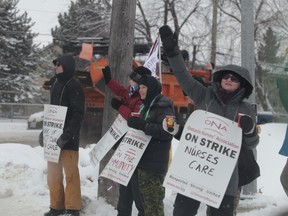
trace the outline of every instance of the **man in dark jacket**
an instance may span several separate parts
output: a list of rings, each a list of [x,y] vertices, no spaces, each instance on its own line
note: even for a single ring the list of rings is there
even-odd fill
[[[151,75],[151,71],[143,66],[138,67],[129,74],[129,78],[130,78],[128,87],[123,86],[113,79],[112,80],[110,68],[111,67],[107,66],[102,70],[105,82],[108,87],[117,97],[112,98],[111,102],[111,106],[126,120],[130,117],[132,112],[139,112],[140,107],[142,103],[139,92],[139,87],[138,83],[143,75]],[[119,185],[119,197],[117,207],[118,212],[117,216],[132,216],[132,206],[134,200],[137,210],[138,208],[138,216],[144,216],[144,211],[139,192],[137,170],[135,170],[127,186]],[[122,139],[117,141],[116,148]]]
[[[162,88],[160,82],[155,77],[149,76],[143,76],[140,81],[140,89],[139,91],[143,104],[140,109],[140,117],[133,116],[128,119],[128,126],[135,129],[143,131],[146,135],[150,135],[152,137],[142,157],[141,158],[137,167],[140,193],[144,209],[145,216],[164,216],[164,207],[163,200],[165,196],[165,190],[162,185],[168,168],[170,146],[171,146],[172,135],[165,131],[162,127],[163,119],[167,116],[175,116],[173,102],[168,98],[161,94]]]
[[[70,55],[63,55],[54,60],[53,63],[55,67],[56,79],[51,89],[51,104],[54,105],[65,106],[68,108],[62,135],[57,139],[57,144],[61,151],[58,163],[48,162],[47,174],[47,178],[50,194],[50,211],[44,214],[44,216],[56,216],[64,214],[66,216],[78,216],[81,208],[81,196],[80,179],[78,166],[79,150],[79,141],[81,122],[83,118],[84,114],[85,100],[81,84],[74,78],[75,68],[75,63],[74,58]],[[63,168],[65,173],[66,185],[65,190],[63,183]]]
[[[238,121],[243,133],[242,138],[242,148],[254,149],[260,140],[255,128],[256,114],[254,107],[244,99],[249,97],[252,92],[253,88],[251,77],[248,70],[242,67],[235,65],[227,65],[222,70],[216,71],[213,75],[211,86],[205,87],[193,78],[187,71],[182,55],[180,54],[177,42],[171,29],[167,26],[160,27],[160,34],[164,50],[168,58],[169,63],[176,78],[184,92],[197,104],[197,109],[201,109],[224,117],[236,122]],[[229,216],[233,216],[234,199],[237,193],[239,177],[238,174],[238,165],[236,165],[231,177],[223,199],[218,209],[211,207],[211,216],[217,216],[221,215]],[[183,211],[180,200],[176,200],[175,203],[173,215],[176,216],[192,216],[196,215],[200,205],[199,201],[187,197],[185,202],[189,202],[190,204],[189,210]],[[239,113],[245,114],[239,119]]]

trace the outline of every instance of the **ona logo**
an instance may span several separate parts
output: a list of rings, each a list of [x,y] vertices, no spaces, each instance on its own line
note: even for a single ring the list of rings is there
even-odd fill
[[[48,111],[49,114],[53,114],[57,113],[57,108],[50,108]]]
[[[228,124],[221,120],[221,119],[213,117],[209,117],[205,120],[205,124],[215,129],[223,131],[221,130],[223,130],[227,132],[227,128]]]

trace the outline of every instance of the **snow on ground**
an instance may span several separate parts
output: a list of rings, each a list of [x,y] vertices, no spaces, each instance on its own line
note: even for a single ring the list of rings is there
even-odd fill
[[[3,143],[3,136],[7,137],[9,134],[13,139],[13,135],[21,133],[26,136],[31,136],[31,134],[39,134],[39,130],[31,131],[27,130],[26,122],[12,122],[0,120],[0,161],[0,209],[1,215],[28,216],[37,216],[42,215],[49,207],[49,193],[46,181],[47,174],[46,163],[43,158],[43,150],[40,146],[32,147],[29,145],[12,143],[12,142]],[[282,169],[286,161],[286,157],[279,155],[278,152],[283,142],[283,138],[286,128],[286,124],[280,124],[272,123],[261,126],[261,141],[258,147],[258,162],[261,168],[261,177],[258,178],[257,185],[259,193],[251,199],[240,200],[238,216],[273,216],[288,215],[288,199],[282,189],[279,178]],[[98,170],[90,165],[89,154],[94,144],[89,145],[86,149],[80,148],[80,156],[79,165],[81,178],[82,196],[86,197],[86,208],[82,215],[89,216],[116,216],[117,212],[112,206],[97,198],[97,192],[98,186],[97,182],[98,176]],[[165,200],[165,216],[172,216],[173,206],[175,195],[172,191],[167,190]],[[201,205],[197,216],[205,216],[206,205]],[[174,139],[173,144],[173,152],[178,144]],[[133,216],[138,215],[134,207]]]

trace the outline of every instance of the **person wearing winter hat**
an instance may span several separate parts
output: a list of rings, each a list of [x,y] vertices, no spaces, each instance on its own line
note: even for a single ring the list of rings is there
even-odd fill
[[[142,103],[139,92],[139,87],[138,83],[143,75],[151,75],[151,71],[143,66],[138,67],[129,74],[130,79],[128,87],[123,86],[113,79],[111,77],[111,70],[109,66],[105,66],[102,70],[105,82],[107,86],[116,96],[112,98],[111,102],[111,106],[126,120],[130,117],[132,112],[139,112],[140,107]],[[117,206],[118,216],[131,216],[132,212],[133,200],[135,203],[136,207],[138,211],[138,216],[144,216],[144,212],[142,203],[140,197],[138,184],[137,169],[132,176],[127,186],[119,185],[119,197]],[[122,139],[120,139],[115,145],[112,149],[116,149],[120,143]]]
[[[239,125],[242,130],[242,148],[250,150],[256,147],[259,141],[259,137],[255,130],[256,112],[254,107],[247,101],[244,100],[249,97],[252,92],[253,88],[251,77],[248,70],[243,67],[236,65],[227,65],[218,71],[214,72],[212,82],[210,86],[206,87],[202,85],[191,76],[187,70],[182,55],[180,54],[178,44],[170,27],[166,25],[159,29],[161,40],[170,65],[177,80],[183,90],[197,105],[197,109],[200,109],[208,111],[232,120],[232,121],[239,122]],[[229,216],[233,216],[234,197],[236,197],[239,184],[238,165],[236,165],[231,177],[223,199],[219,208],[210,207],[210,216],[222,215]],[[185,201],[184,199],[179,200],[176,198],[174,207],[173,216],[192,216],[197,214],[200,202],[191,198],[185,197]],[[183,208],[183,203],[185,203],[186,209]],[[240,113],[244,115],[240,118]]]
[[[139,80],[140,89],[139,91],[143,104],[140,109],[140,117],[134,116],[130,117],[127,122],[128,126],[137,130],[142,130],[147,135],[152,137],[145,151],[140,160],[136,169],[138,174],[139,189],[144,209],[145,216],[164,216],[164,206],[163,201],[165,194],[165,190],[162,185],[168,168],[170,146],[171,146],[172,135],[164,130],[162,127],[162,121],[167,116],[175,116],[174,106],[172,101],[168,97],[161,95],[162,88],[161,84],[154,76],[144,76]]]
[[[139,83],[140,80],[142,76],[147,75],[151,75],[151,71],[147,68],[143,66],[140,66],[138,67],[129,74],[130,79],[137,83]]]
[[[69,55],[62,55],[53,61],[55,69],[56,78],[51,89],[51,98],[50,100],[52,105],[59,105],[68,107],[67,113],[62,134],[56,142],[61,151],[58,163],[50,162],[48,160],[47,171],[47,180],[50,193],[50,211],[44,214],[44,216],[56,216],[60,215],[71,216],[79,216],[79,212],[81,208],[81,192],[79,171],[78,167],[79,151],[79,142],[81,123],[84,116],[85,104],[83,89],[79,81],[74,78],[75,68],[75,62],[73,56]],[[65,173],[66,184],[63,184],[63,169]]]

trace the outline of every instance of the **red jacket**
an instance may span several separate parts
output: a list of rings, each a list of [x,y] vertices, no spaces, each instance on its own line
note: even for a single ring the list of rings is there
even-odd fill
[[[118,111],[124,119],[129,120],[127,119],[131,116],[131,112],[138,112],[142,103],[139,92],[139,90],[136,90],[130,97],[129,94],[130,86],[126,87],[123,86],[116,81],[112,79],[111,79],[107,85],[110,90],[121,99],[121,100],[124,104],[123,106],[122,104],[118,110]]]

